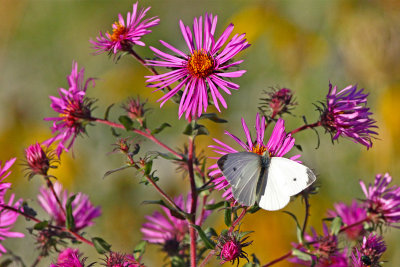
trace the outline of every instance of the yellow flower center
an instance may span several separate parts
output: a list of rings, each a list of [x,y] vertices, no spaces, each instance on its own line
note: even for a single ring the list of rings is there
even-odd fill
[[[262,145],[257,144],[257,145],[253,147],[251,152],[261,155],[265,155],[264,154],[267,150],[267,148]]]
[[[211,55],[210,55],[205,51],[202,49],[198,51],[194,51],[191,55],[187,63],[187,68],[190,74],[195,77],[199,78],[203,78],[207,77],[213,73],[214,67],[214,60]]]
[[[113,32],[110,36],[110,40],[114,42],[119,40],[120,39],[119,36],[125,34],[126,32],[126,27],[124,27],[121,23],[117,22],[116,21],[113,25],[117,26],[115,27],[117,28],[113,28]]]

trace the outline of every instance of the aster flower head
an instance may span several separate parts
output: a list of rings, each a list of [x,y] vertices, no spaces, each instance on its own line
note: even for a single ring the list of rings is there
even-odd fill
[[[179,254],[183,249],[183,242],[185,235],[189,233],[189,225],[187,221],[176,217],[166,207],[162,207],[163,213],[156,211],[150,216],[145,216],[147,222],[142,225],[141,232],[144,234],[142,239],[151,243],[163,245],[163,250],[171,256]],[[184,211],[189,212],[191,204],[191,196],[190,193],[185,201],[182,195],[174,199],[175,203]],[[202,216],[197,217],[196,221],[196,225],[201,225],[211,212],[212,211],[206,210]],[[206,204],[214,203],[211,201]]]
[[[110,252],[106,257],[104,260],[104,264],[102,265],[109,267],[142,267],[145,265],[140,264],[135,258],[133,255],[127,254],[123,254],[116,252]]]
[[[108,32],[104,34],[100,32],[96,40],[89,40],[93,44],[93,48],[97,50],[96,53],[99,54],[105,52],[116,54],[120,51],[129,51],[133,45],[145,46],[145,43],[140,39],[145,35],[151,33],[150,28],[159,24],[159,20],[156,16],[154,17],[143,19],[151,8],[149,7],[138,10],[138,1],[133,6],[132,13],[128,11],[126,21],[122,15],[118,13],[118,20],[112,26],[112,33]]]
[[[255,128],[256,132],[256,138],[252,139],[249,129],[243,118],[242,119],[242,124],[246,137],[246,141],[244,142],[234,135],[226,131],[225,133],[241,146],[241,151],[237,150],[217,139],[212,139],[218,144],[209,146],[215,152],[222,156],[231,153],[236,153],[242,151],[252,152],[261,155],[268,153],[269,157],[282,157],[290,151],[295,144],[295,140],[291,135],[286,133],[285,130],[284,120],[280,118],[276,123],[271,135],[267,143],[264,143],[264,138],[266,122],[265,117],[260,116],[257,112]],[[210,166],[211,171],[209,175],[214,178],[213,183],[215,184],[215,188],[219,190],[225,189],[223,197],[228,200],[233,198],[232,191],[227,180],[223,175],[217,164]],[[296,155],[289,158],[292,160],[297,160],[301,155]],[[221,157],[210,157],[213,159],[218,159]]]
[[[56,135],[52,138],[42,143],[49,147],[53,142],[58,141],[56,152],[59,158],[63,150],[67,152],[72,146],[78,134],[85,133],[85,127],[88,121],[90,120],[92,107],[94,100],[86,97],[86,91],[90,82],[94,82],[94,78],[89,78],[84,83],[84,69],[81,69],[78,73],[78,66],[76,62],[73,62],[71,74],[67,77],[69,85],[69,89],[60,88],[59,91],[60,98],[50,96],[52,109],[59,114],[59,117],[53,117],[45,118],[46,121],[53,121],[53,125],[51,129]]]
[[[310,235],[306,233],[304,237],[305,241],[311,244],[311,250],[306,253],[311,255],[312,260],[308,261],[294,257],[290,258],[289,261],[294,263],[299,264],[306,266],[311,266],[312,262],[317,263],[312,266],[321,267],[335,266],[338,267],[349,267],[347,256],[347,249],[343,249],[341,252],[338,246],[338,238],[334,235],[330,234],[328,227],[323,223],[323,235],[318,235],[315,230],[316,229],[311,228],[312,234]],[[299,244],[292,244],[295,248],[299,247]],[[299,250],[306,252],[306,248],[302,248]]]
[[[138,95],[137,98],[129,98],[127,102],[127,103],[122,106],[123,108],[127,113],[129,117],[133,120],[138,120],[142,124],[143,120],[145,113],[150,109],[145,108],[146,103],[147,105],[147,100],[142,101]]]
[[[219,252],[220,253],[216,256],[221,260],[220,264],[223,264],[228,261],[234,264],[236,260],[239,263],[240,258],[245,258],[248,262],[247,253],[242,249],[245,247],[251,245],[253,241],[245,242],[250,236],[246,236],[249,232],[240,232],[236,230],[231,232],[224,233],[219,237],[217,245]]]
[[[295,104],[296,105],[293,92],[290,89],[286,88],[274,89],[274,88],[270,91],[265,92],[266,96],[267,97],[259,99],[262,101],[260,109],[263,113],[271,116],[272,118],[278,115],[281,116],[286,113],[290,113],[290,109],[291,110]]]
[[[386,250],[386,246],[384,241],[382,237],[377,235],[371,232],[368,237],[364,236],[361,246],[355,247],[351,255],[352,262],[354,267],[362,267],[366,266],[377,267],[381,266],[380,263],[380,259],[383,254]]]
[[[82,255],[79,251],[78,249],[66,248],[66,249],[59,253],[58,260],[57,258],[57,263],[55,264],[50,265],[50,267],[82,267],[86,266],[84,265],[86,258],[81,259]]]
[[[337,217],[337,216],[341,217],[342,221],[345,225],[351,225],[355,223],[359,222],[367,218],[367,212],[364,207],[355,200],[353,200],[351,204],[347,205],[343,203],[338,203],[334,204],[335,210],[328,210],[328,216],[333,217]],[[363,225],[356,225],[346,230],[345,233],[347,237],[353,240],[357,240],[364,233],[364,229]]]
[[[341,136],[350,138],[353,142],[362,144],[368,148],[372,147],[372,139],[378,134],[372,129],[377,128],[375,120],[370,117],[372,114],[367,106],[367,98],[368,94],[364,94],[363,89],[357,90],[357,85],[353,86],[351,85],[338,92],[337,91],[337,86],[333,86],[330,82],[329,87],[329,92],[327,96],[327,103],[318,108],[321,113],[321,117],[320,121],[322,126],[332,135],[332,140],[336,140]]]
[[[72,214],[74,218],[75,224],[75,230],[78,231],[86,227],[94,224],[93,220],[101,215],[101,211],[100,207],[94,207],[90,201],[87,195],[81,193],[77,193],[75,198],[72,202]],[[38,200],[41,207],[50,215],[51,219],[55,221],[58,226],[65,226],[65,222],[66,220],[65,215],[60,208],[54,195],[53,194],[51,189],[42,186],[40,189],[40,193],[38,196]],[[73,194],[69,194],[67,190],[63,190],[61,184],[57,182],[54,185],[54,189],[63,207],[65,207],[68,200]]]
[[[385,175],[377,174],[375,178],[374,185],[369,184],[368,189],[362,180],[360,181],[360,185],[366,197],[363,201],[364,205],[367,210],[369,215],[372,219],[374,223],[379,224],[386,224],[393,227],[400,228],[398,224],[400,221],[400,187],[396,185],[389,187],[390,182],[392,181],[392,177],[387,173]]]
[[[40,143],[36,143],[32,145],[25,149],[26,162],[28,173],[29,178],[31,178],[35,175],[39,175],[46,176],[49,168],[56,168],[56,166],[51,164],[55,161],[53,151],[47,151],[46,153]]]
[[[172,71],[163,74],[151,76],[146,76],[149,87],[158,88],[154,91],[158,91],[168,87],[178,81],[178,85],[171,90],[158,100],[162,106],[172,97],[177,94],[181,96],[179,107],[179,118],[186,112],[185,118],[200,117],[203,111],[206,112],[209,102],[212,101],[218,111],[220,111],[219,101],[224,108],[228,107],[220,91],[221,90],[228,94],[231,94],[230,90],[235,90],[239,89],[239,85],[224,79],[226,78],[234,78],[242,76],[246,71],[244,70],[228,71],[231,67],[239,65],[244,60],[232,61],[233,57],[243,50],[250,46],[244,38],[245,34],[235,35],[225,44],[234,28],[233,23],[229,25],[216,41],[214,37],[217,24],[217,17],[206,13],[204,17],[194,18],[193,34],[189,26],[185,26],[180,20],[180,28],[184,39],[188,47],[188,54],[163,41],[159,41],[176,55],[172,55],[161,51],[151,46],[150,48],[160,60],[148,60],[146,65],[170,68]]]

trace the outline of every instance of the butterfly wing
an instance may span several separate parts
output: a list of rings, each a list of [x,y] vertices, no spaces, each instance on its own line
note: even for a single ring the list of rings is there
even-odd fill
[[[260,177],[261,167],[262,169],[261,160],[261,156],[257,154],[249,152],[240,152],[238,153],[231,153],[223,156],[219,159],[217,163],[223,174],[231,186],[233,195],[236,201],[243,205],[247,206],[251,206],[255,203],[256,199],[256,191],[257,183]]]
[[[281,209],[287,205],[290,200],[290,196],[296,195],[313,183],[316,179],[315,174],[307,167],[301,164],[286,158],[280,157],[272,157],[270,160],[270,164],[267,171],[261,179],[266,179],[266,184],[263,191],[260,192],[259,197],[259,206],[264,209],[269,210],[276,210]]]

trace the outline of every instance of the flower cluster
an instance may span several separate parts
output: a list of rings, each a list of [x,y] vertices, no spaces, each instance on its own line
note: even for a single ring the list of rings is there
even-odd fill
[[[151,76],[146,76],[149,87],[157,88],[155,92],[165,88],[176,82],[180,83],[157,101],[161,101],[161,106],[183,88],[183,92],[180,96],[179,113],[179,118],[186,112],[185,118],[194,117],[200,117],[203,111],[206,112],[209,101],[209,92],[216,108],[220,112],[219,101],[225,109],[227,106],[226,102],[220,92],[222,89],[226,94],[231,94],[230,89],[235,90],[239,89],[239,85],[223,79],[226,78],[234,78],[242,76],[246,70],[228,71],[231,67],[239,65],[243,60],[235,61],[231,61],[233,57],[243,50],[250,46],[243,35],[235,34],[225,46],[225,44],[234,28],[233,24],[229,25],[216,41],[214,37],[217,24],[217,17],[206,13],[204,17],[204,25],[202,16],[194,19],[193,34],[189,26],[185,26],[180,20],[180,28],[185,41],[190,53],[186,53],[163,41],[159,42],[177,55],[171,55],[153,47],[150,48],[160,60],[148,60],[146,65],[170,68],[173,70],[163,74]]]
[[[362,243],[360,247],[355,247],[351,255],[352,263],[354,267],[374,266],[380,266],[380,259],[382,255],[386,250],[386,246],[384,241],[382,237],[372,233],[368,237],[364,236]]]
[[[59,158],[63,150],[67,152],[72,146],[78,134],[85,133],[85,126],[88,120],[90,120],[91,116],[92,105],[94,101],[86,96],[86,91],[90,82],[94,82],[94,78],[89,78],[84,83],[84,69],[81,69],[78,73],[78,66],[76,62],[73,62],[71,74],[67,78],[69,86],[68,90],[60,87],[59,92],[60,98],[50,96],[51,102],[52,100],[51,106],[55,112],[59,113],[59,117],[54,117],[44,118],[48,121],[53,121],[53,125],[51,128],[52,132],[57,134],[55,136],[42,143],[49,146],[56,141],[58,141],[56,152]]]
[[[94,224],[93,220],[101,215],[101,211],[100,207],[94,207],[89,200],[88,196],[82,193],[77,193],[75,197],[71,204],[72,206],[72,214],[74,218],[75,224],[75,230],[78,231],[86,227]],[[38,200],[41,207],[50,215],[51,219],[55,221],[56,225],[61,226],[65,226],[66,219],[66,215],[60,207],[56,198],[50,188],[42,187],[40,189],[40,193],[38,196]],[[57,196],[61,203],[62,207],[66,207],[67,201],[74,194],[68,194],[68,191],[62,189],[62,185],[57,182],[54,185],[54,190]]]

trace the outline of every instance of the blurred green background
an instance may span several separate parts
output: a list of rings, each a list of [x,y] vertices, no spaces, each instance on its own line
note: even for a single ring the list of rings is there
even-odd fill
[[[159,16],[161,22],[144,40],[146,44],[160,48],[159,39],[164,40],[186,51],[185,45],[178,26],[179,19],[191,26],[194,17],[209,12],[218,15],[218,35],[232,21],[235,25],[234,33],[245,33],[252,46],[238,56],[246,61],[240,66],[248,72],[241,78],[235,80],[242,87],[227,98],[228,108],[220,115],[229,120],[228,124],[208,124],[211,135],[198,137],[198,149],[204,149],[206,156],[215,155],[206,147],[213,143],[212,136],[233,144],[232,140],[222,135],[225,129],[243,137],[240,117],[244,117],[249,125],[253,125],[261,92],[271,86],[287,87],[295,91],[298,105],[294,112],[297,116],[286,117],[289,131],[302,125],[301,115],[306,115],[311,123],[319,117],[312,104],[323,99],[327,93],[329,80],[340,88],[356,83],[369,92],[369,104],[379,127],[379,136],[370,150],[343,138],[334,146],[320,128],[321,144],[317,150],[317,136],[311,131],[296,134],[296,141],[303,146],[302,161],[317,171],[321,192],[311,199],[311,225],[321,230],[320,220],[335,201],[349,202],[354,198],[363,198],[358,179],[372,182],[376,173],[391,172],[395,183],[400,184],[400,118],[398,109],[400,98],[400,2],[385,0],[353,1],[349,0],[219,1],[160,1],[141,1],[140,6],[153,6],[148,15]],[[50,107],[49,95],[57,95],[57,88],[67,86],[66,77],[70,72],[73,59],[86,69],[86,77],[97,77],[96,87],[88,89],[88,96],[97,98],[95,116],[102,117],[107,106],[116,103],[110,117],[115,120],[121,112],[120,105],[127,97],[139,95],[148,99],[152,112],[149,118],[150,126],[154,127],[167,120],[173,127],[161,133],[160,138],[174,147],[181,147],[187,140],[180,134],[186,121],[177,119],[177,106],[169,102],[161,112],[156,101],[163,93],[151,93],[151,89],[146,88],[143,76],[150,73],[130,57],[125,57],[116,64],[105,55],[93,56],[89,39],[97,36],[99,31],[109,31],[118,14],[132,11],[132,1],[0,0],[0,159],[4,161],[15,155],[22,164],[24,148],[37,141],[43,141],[51,136],[48,123],[42,118],[56,115]],[[72,192],[81,191],[89,195],[93,204],[102,206],[103,214],[87,232],[87,237],[100,236],[112,244],[114,250],[130,253],[141,238],[139,230],[146,214],[151,214],[157,207],[141,205],[141,201],[159,198],[153,189],[139,184],[133,171],[127,170],[102,180],[102,176],[108,170],[121,166],[124,160],[122,156],[110,153],[114,140],[108,126],[87,127],[89,137],[78,138],[74,146],[74,158],[71,153],[63,153],[61,166],[52,173]],[[285,213],[261,211],[245,218],[242,230],[255,230],[251,237],[255,244],[246,250],[249,254],[256,253],[263,264],[291,250],[290,242],[295,241],[295,224]],[[29,182],[23,174],[23,166],[16,164],[9,179],[13,184],[13,192],[37,208],[36,195],[43,182],[37,176]],[[168,161],[156,160],[161,186],[172,195],[177,195],[188,188],[188,184]],[[24,239],[5,240],[4,245],[31,264],[37,255],[32,236]],[[400,241],[400,231],[389,228],[384,234],[389,248],[382,259],[390,261],[384,266],[400,266],[400,251],[397,246]],[[143,262],[150,266],[160,266],[164,256],[158,246],[149,246]],[[219,230],[223,228],[223,212],[210,216],[205,225],[216,225]],[[285,208],[303,217],[303,205],[297,200]],[[79,245],[91,263],[99,258],[92,248]],[[33,225],[20,218],[15,229],[28,234],[25,228]],[[153,57],[148,47],[137,47],[136,51],[145,57]],[[145,151],[159,148],[138,137]],[[41,266],[46,266],[54,257],[42,261]],[[219,265],[215,259],[209,266]],[[275,266],[291,266],[285,262]],[[214,198],[219,198],[221,193],[214,193]]]

